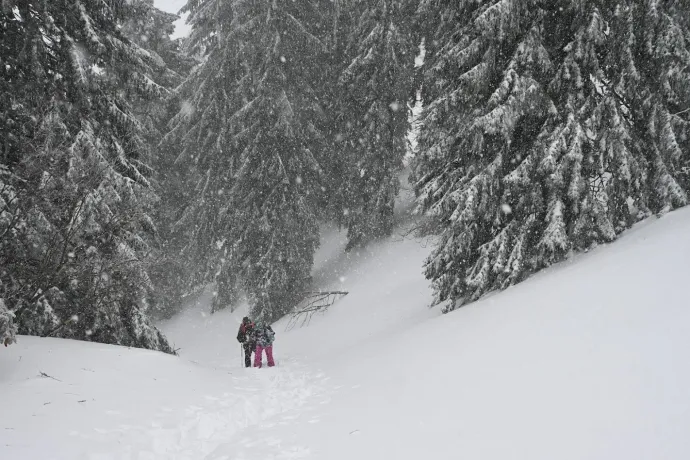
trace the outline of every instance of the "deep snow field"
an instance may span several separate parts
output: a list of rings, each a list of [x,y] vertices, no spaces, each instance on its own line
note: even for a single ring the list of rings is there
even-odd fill
[[[210,315],[210,288],[178,316],[160,326],[181,353],[179,358],[149,351],[64,340],[19,337],[19,343],[0,350],[0,460],[163,460],[258,460],[279,459],[360,460],[478,459],[487,460],[578,460],[690,459],[690,312],[687,289],[690,276],[690,207],[641,223],[613,244],[579,255],[524,282],[445,316],[430,308],[431,292],[421,267],[431,243],[403,236],[414,222],[404,212],[409,206],[409,191],[401,200],[401,219],[395,235],[356,253],[344,254],[345,234],[326,227],[313,271],[316,288],[344,290],[350,293],[305,326],[287,330],[287,318],[274,324],[276,368],[243,369],[235,336],[246,306]]]

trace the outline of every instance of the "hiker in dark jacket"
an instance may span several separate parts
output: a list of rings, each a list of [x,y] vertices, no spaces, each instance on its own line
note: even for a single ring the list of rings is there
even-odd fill
[[[255,326],[248,317],[244,317],[240,326],[237,336],[237,340],[241,343],[244,350],[245,367],[251,367],[251,353],[256,349]]]

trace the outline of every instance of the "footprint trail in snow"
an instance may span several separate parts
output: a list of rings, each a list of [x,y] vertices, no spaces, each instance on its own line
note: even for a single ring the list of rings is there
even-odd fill
[[[275,368],[249,369],[233,369],[227,377],[227,391],[217,394],[198,395],[196,402],[181,409],[161,408],[155,419],[137,426],[125,425],[115,430],[95,430],[104,438],[115,436],[128,440],[128,444],[138,447],[134,452],[126,448],[117,454],[94,453],[85,458],[89,460],[113,460],[126,459],[149,460],[207,460],[268,458],[283,459],[303,458],[310,451],[303,446],[294,446],[282,439],[257,439],[256,432],[278,425],[289,425],[293,420],[300,419],[328,401],[331,390],[324,374],[311,371],[303,364],[292,359],[282,359]],[[229,457],[227,453],[232,450],[238,452]],[[151,448],[142,449],[145,445]]]

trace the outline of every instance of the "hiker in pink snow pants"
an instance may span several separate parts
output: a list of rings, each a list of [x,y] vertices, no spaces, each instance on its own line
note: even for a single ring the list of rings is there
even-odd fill
[[[275,333],[269,324],[260,323],[255,326],[254,335],[257,343],[256,348],[254,364],[254,367],[261,368],[262,366],[262,356],[264,349],[266,353],[268,366],[271,367],[275,365],[272,351],[272,345],[275,337]]]

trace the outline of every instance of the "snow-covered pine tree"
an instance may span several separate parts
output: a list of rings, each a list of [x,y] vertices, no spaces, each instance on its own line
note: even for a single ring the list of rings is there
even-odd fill
[[[309,284],[314,252],[318,244],[317,209],[323,174],[318,158],[324,147],[324,136],[318,128],[320,118],[325,117],[312,82],[318,79],[320,57],[328,50],[321,38],[327,33],[330,2],[324,1],[282,2],[237,0],[234,5],[234,27],[229,31],[231,40],[237,43],[239,62],[246,71],[239,83],[238,91],[243,105],[233,116],[233,140],[237,146],[237,166],[229,192],[227,206],[232,209],[233,221],[226,258],[230,266],[240,266],[244,289],[250,300],[254,317],[270,321],[286,313],[303,295]]]
[[[166,142],[181,145],[178,164],[192,170],[194,196],[185,206],[177,225],[181,232],[189,232],[185,240],[197,259],[209,264],[199,270],[199,282],[207,280],[209,274],[216,274],[217,293],[215,309],[236,297],[238,282],[249,298],[255,317],[269,320],[285,312],[301,295],[307,284],[318,239],[315,204],[321,191],[322,171],[318,161],[324,137],[317,126],[319,118],[325,116],[311,83],[317,78],[319,57],[327,50],[321,38],[326,32],[329,2],[307,1],[301,3],[239,0],[227,2],[193,0],[187,6],[193,27],[190,48],[204,54],[204,61],[191,75],[182,90],[183,107],[172,123]]]
[[[0,222],[0,286],[6,307],[13,312],[20,334],[66,337],[171,351],[165,339],[147,318],[147,300],[152,293],[147,271],[148,246],[147,234],[154,226],[146,211],[152,198],[147,177],[151,170],[140,160],[144,147],[141,126],[132,114],[127,96],[137,94],[161,95],[162,89],[149,78],[151,55],[128,41],[118,29],[131,11],[126,1],[69,1],[33,2],[6,0],[0,9],[2,94],[0,114],[3,120],[2,183],[4,205]]]
[[[232,304],[236,299],[236,276],[238,269],[220,271],[228,233],[233,221],[226,205],[227,196],[236,167],[236,154],[230,130],[230,117],[240,108],[241,98],[237,90],[242,73],[237,56],[237,44],[228,40],[227,29],[233,21],[233,2],[217,0],[194,0],[187,3],[184,10],[190,14],[187,21],[193,28],[186,42],[186,52],[202,60],[176,91],[178,104],[177,112],[168,125],[168,130],[161,144],[160,152],[167,152],[167,156],[161,156],[167,172],[166,191],[161,206],[167,214],[162,224],[167,242],[168,275],[178,279],[177,297],[197,291],[220,276],[217,281],[220,286],[213,307],[214,311]]]
[[[345,138],[343,133],[347,123],[342,91],[339,81],[341,75],[351,62],[352,57],[347,54],[353,50],[349,49],[348,36],[356,26],[357,16],[351,0],[333,0],[331,8],[323,13],[326,22],[330,24],[320,39],[327,48],[327,52],[321,54],[319,64],[320,72],[314,74],[312,84],[319,100],[321,116],[313,120],[319,130],[326,135],[325,143],[327,147],[319,159],[320,165],[324,173],[324,179],[321,185],[321,194],[319,206],[319,220],[334,222],[340,226],[346,225],[346,217],[343,211],[346,207],[351,192],[346,178],[349,177],[347,160],[341,145]]]
[[[501,0],[451,3],[432,0],[422,2],[418,18],[433,16],[442,19],[426,30],[427,56],[423,70],[425,103],[415,173],[421,207],[434,217],[441,231],[440,240],[426,264],[426,276],[434,281],[437,302],[450,301],[446,308],[453,309],[491,290],[508,287],[535,271],[565,258],[572,250],[585,250],[599,243],[609,241],[634,222],[645,216],[686,204],[686,191],[680,181],[690,153],[682,144],[687,137],[687,121],[681,112],[690,106],[688,41],[678,23],[680,2]]]
[[[157,317],[171,317],[182,304],[181,299],[186,291],[184,274],[186,269],[184,262],[176,250],[170,227],[175,218],[175,206],[170,206],[184,191],[184,183],[180,185],[174,164],[175,157],[168,148],[159,148],[159,144],[167,130],[166,125],[179,108],[179,100],[173,90],[181,84],[197,61],[182,51],[181,39],[171,39],[177,15],[164,12],[154,7],[153,0],[136,0],[132,2],[134,13],[122,29],[124,34],[153,57],[152,78],[155,82],[170,91],[164,98],[152,99],[145,95],[130,98],[134,114],[145,129],[145,139],[148,152],[147,161],[155,171],[150,180],[159,197],[153,216],[158,228],[152,253],[153,259],[149,271],[154,286],[155,296],[151,303],[151,314]]]
[[[365,243],[373,238],[389,235],[392,229],[394,201],[399,189],[398,175],[405,154],[409,121],[408,101],[414,92],[414,61],[417,48],[411,31],[414,15],[414,3],[406,0],[383,0],[369,1],[351,0],[340,3],[349,19],[344,52],[347,62],[340,74],[337,87],[337,109],[339,113],[336,146],[338,150],[331,160],[342,164],[336,170],[339,176],[332,179],[332,193],[338,197],[344,222],[348,228],[348,249]]]
[[[648,205],[655,212],[668,210],[687,203],[687,192],[690,185],[690,37],[690,4],[686,1],[669,1],[649,0],[645,2],[620,2],[612,12],[615,20],[610,20],[614,34],[625,37],[625,43],[629,43],[629,48],[621,47],[610,52],[610,66],[616,71],[605,88],[613,94],[622,110],[631,111],[635,129],[641,138],[649,166]]]
[[[122,28],[124,35],[141,48],[150,54],[152,64],[150,77],[158,84],[167,89],[172,89],[178,86],[182,82],[196,62],[193,58],[186,56],[182,51],[181,39],[171,39],[170,35],[174,32],[174,22],[180,18],[176,15],[162,11],[154,7],[153,0],[131,0],[133,13],[129,19]],[[144,125],[151,144],[155,146],[163,136],[164,127],[168,97],[153,101],[145,96],[133,101],[133,110],[139,121]]]

